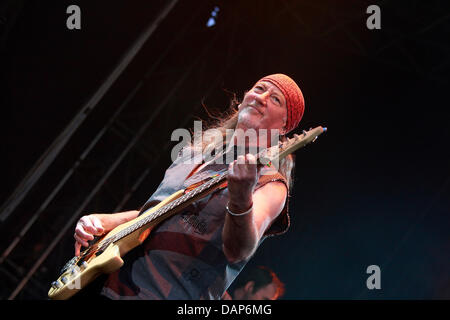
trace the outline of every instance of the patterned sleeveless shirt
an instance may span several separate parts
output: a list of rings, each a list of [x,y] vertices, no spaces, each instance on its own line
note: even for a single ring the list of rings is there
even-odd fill
[[[229,263],[222,250],[222,233],[226,212],[225,207],[228,201],[228,188],[222,188],[188,206],[181,212],[165,220],[155,227],[143,244],[130,251],[124,258],[124,265],[108,277],[101,293],[110,299],[160,299],[185,300],[220,299],[229,286],[243,268],[249,259],[235,263]],[[187,160],[186,156],[179,156],[167,170],[163,180],[155,192],[146,203],[141,211],[151,207],[177,191],[214,175],[224,173],[229,165],[213,163],[189,176],[197,168],[197,164],[186,164]],[[266,231],[258,246],[268,237],[286,232],[289,227],[288,196],[283,210]],[[272,181],[281,181],[287,186],[285,178],[275,170],[264,167],[255,190]]]

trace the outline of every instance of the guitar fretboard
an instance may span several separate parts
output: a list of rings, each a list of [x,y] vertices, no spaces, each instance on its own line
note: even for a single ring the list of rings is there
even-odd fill
[[[193,199],[197,196],[218,186],[226,179],[228,173],[227,171],[222,174],[212,178],[201,185],[192,190],[166,205],[164,206],[128,227],[113,235],[112,236],[101,241],[98,245],[99,250],[103,251],[105,249],[112,243],[117,241],[123,238],[148,224],[160,217],[171,212],[175,209],[181,207],[184,203],[188,202]]]
[[[108,238],[102,240],[94,247],[90,247],[82,253],[80,261],[85,257],[93,253],[92,251],[104,251],[110,244],[119,240],[152,222],[153,221],[165,215],[169,216],[171,214],[177,212],[177,209],[184,208],[182,205],[192,200],[197,196],[202,196],[213,190],[221,184],[228,177],[228,171],[226,171],[222,174],[214,177],[197,187],[191,190],[180,197],[139,220],[133,224]],[[305,130],[301,136],[294,134],[294,138],[278,144],[280,145],[268,149],[275,149],[276,153],[268,158],[266,153],[266,160],[275,157],[280,160],[289,154],[313,141],[322,133],[327,129],[319,126],[306,132]],[[258,160],[261,160],[261,156],[268,150],[264,150],[255,155]],[[151,208],[146,211],[143,214],[152,209]]]

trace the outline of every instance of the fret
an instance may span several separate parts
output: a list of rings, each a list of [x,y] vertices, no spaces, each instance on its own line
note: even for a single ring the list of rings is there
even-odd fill
[[[122,230],[118,233],[105,240],[110,240],[106,242],[108,246],[111,242],[115,242],[130,234],[154,220],[184,203],[190,200],[199,194],[206,191],[212,187],[213,187],[225,179],[227,175],[227,171],[225,173],[219,176],[213,178],[196,188],[170,203],[154,212],[150,215],[130,226]]]
[[[225,180],[228,175],[228,171],[225,171],[224,173],[214,177],[207,181],[201,185],[186,193],[179,198],[159,209],[148,216],[139,221],[132,225],[124,229],[107,240],[111,241],[107,243],[115,242],[119,240],[163,215],[190,200],[196,196],[216,186],[220,183]],[[258,160],[265,150],[255,155]]]
[[[96,259],[96,256],[100,254],[112,245],[116,245],[120,249],[131,250],[129,246],[138,245],[135,241],[114,244],[115,242],[144,227],[148,224],[160,217],[164,219],[174,215],[180,211],[180,207],[213,192],[227,178],[228,172],[226,171],[213,176],[207,181],[196,188],[190,190],[173,201],[154,211],[147,210],[144,214],[132,221],[128,227],[121,228],[117,233],[102,239],[91,246],[81,253],[80,257],[76,257],[69,262],[63,269],[57,283],[62,284],[61,280],[68,275],[69,270],[65,267],[73,265],[72,260],[79,266],[88,261]],[[326,128],[321,127],[317,127],[306,132],[305,130],[301,136],[295,135],[284,142],[267,150],[269,154],[259,153],[256,156],[260,164],[266,161],[267,165],[271,167],[271,163],[275,158],[279,160],[309,143],[314,142],[320,134],[326,131]],[[55,285],[49,292],[49,297],[53,299],[65,299],[73,295],[76,291],[69,287],[69,292],[64,285],[60,290]],[[88,284],[95,276],[87,275],[86,278]],[[265,161],[261,161],[261,154],[263,154]],[[276,151],[275,155],[270,151]]]

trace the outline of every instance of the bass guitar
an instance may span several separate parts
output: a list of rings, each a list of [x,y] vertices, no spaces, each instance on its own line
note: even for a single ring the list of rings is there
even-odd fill
[[[181,211],[191,203],[206,196],[221,186],[226,180],[228,172],[225,172],[194,188],[179,190],[155,206],[146,210],[134,219],[117,227],[98,239],[79,255],[74,257],[63,267],[57,280],[52,283],[48,293],[49,299],[62,300],[68,299],[84,288],[100,275],[116,271],[124,264],[122,257],[128,252],[142,243],[149,235],[152,229],[164,220]],[[281,160],[289,154],[316,140],[319,135],[327,130],[320,126],[288,139],[277,146],[272,147],[257,155],[258,162],[266,164],[275,160]]]

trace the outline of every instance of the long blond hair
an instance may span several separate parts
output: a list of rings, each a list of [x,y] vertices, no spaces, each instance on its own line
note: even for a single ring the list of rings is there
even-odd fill
[[[239,110],[237,109],[239,102],[234,94],[229,109],[225,112],[214,114],[203,105],[203,106],[210,118],[210,120],[205,122],[206,124],[201,133],[202,135],[201,139],[193,139],[201,142],[201,146],[198,146],[203,153],[207,147],[211,145],[211,140],[204,136],[206,131],[212,129],[218,130],[222,136],[222,141],[226,142],[227,132],[228,129],[236,129],[238,121],[238,116]],[[280,161],[278,170],[285,178],[288,184],[289,189],[292,189],[294,181],[295,158],[295,154],[290,154]],[[280,136],[280,141],[283,142],[287,140],[285,135]],[[190,132],[195,134],[193,130]]]

